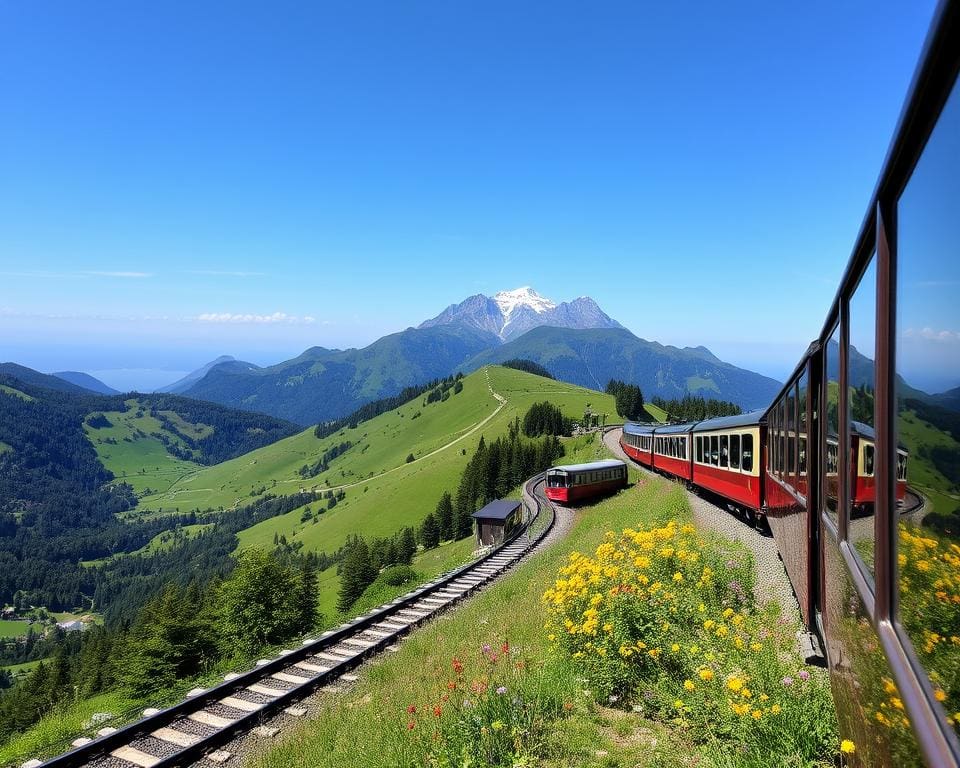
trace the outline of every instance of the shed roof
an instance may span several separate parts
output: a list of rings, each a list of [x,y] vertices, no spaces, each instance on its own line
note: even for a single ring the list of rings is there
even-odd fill
[[[569,472],[578,472],[595,471],[618,468],[625,465],[624,461],[616,460],[602,460],[593,462],[568,465],[560,465],[552,467],[547,471],[559,470]]]
[[[521,506],[521,502],[517,500],[506,499],[492,501],[477,512],[473,513],[472,517],[480,519],[491,520],[505,520],[516,510]]]
[[[714,430],[731,429],[739,427],[746,427],[759,425],[766,410],[760,409],[733,416],[718,417],[699,422],[696,426],[694,431],[698,432]]]

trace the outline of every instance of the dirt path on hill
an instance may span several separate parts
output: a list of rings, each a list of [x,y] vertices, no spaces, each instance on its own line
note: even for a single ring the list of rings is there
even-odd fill
[[[743,543],[753,555],[756,567],[755,600],[761,605],[771,599],[777,600],[785,617],[798,620],[800,616],[798,604],[778,551],[775,540],[750,527],[731,513],[707,501],[692,491],[686,491],[694,522],[699,528],[714,531],[726,537]],[[642,467],[625,455],[619,443],[622,429],[614,429],[604,434],[604,442],[608,450],[616,457],[650,475],[655,474]]]

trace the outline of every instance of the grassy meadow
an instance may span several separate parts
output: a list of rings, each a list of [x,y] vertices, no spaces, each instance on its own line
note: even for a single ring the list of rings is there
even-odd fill
[[[138,497],[149,491],[156,493],[167,489],[181,478],[201,469],[201,465],[195,462],[182,460],[169,454],[160,439],[153,437],[151,433],[162,433],[173,442],[185,447],[180,438],[165,430],[159,420],[151,416],[148,409],[141,411],[137,399],[124,401],[131,409],[125,412],[115,411],[102,412],[103,416],[111,422],[112,427],[92,428],[85,420],[84,429],[104,466],[114,474],[117,480],[121,480],[131,485]],[[201,438],[206,425],[188,425],[177,415],[178,427],[191,436],[199,429]],[[166,411],[166,415],[176,415]]]
[[[13,638],[22,636],[27,634],[30,625],[25,621],[15,620],[0,620],[0,638]]]

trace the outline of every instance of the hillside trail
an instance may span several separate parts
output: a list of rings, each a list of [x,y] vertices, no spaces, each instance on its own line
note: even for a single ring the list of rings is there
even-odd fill
[[[741,542],[748,548],[754,558],[756,573],[754,592],[757,603],[761,605],[774,598],[779,604],[784,617],[799,620],[799,607],[774,539],[763,535],[755,529],[748,526],[731,513],[709,502],[690,490],[686,492],[695,525],[700,528],[713,531],[727,538]],[[628,458],[619,444],[622,429],[614,429],[606,433],[603,438],[607,449],[616,457],[639,469],[642,473],[655,474]]]
[[[434,450],[420,457],[415,461],[421,461],[447,450],[475,433],[497,416],[507,403],[507,399],[494,390],[490,381],[488,369],[484,369],[488,389],[492,397],[498,401],[498,406],[493,412],[472,427],[466,432]],[[352,483],[335,486],[331,486],[329,490],[344,490],[365,484],[407,467],[409,465],[405,463]],[[278,482],[303,482],[296,479],[292,479]]]

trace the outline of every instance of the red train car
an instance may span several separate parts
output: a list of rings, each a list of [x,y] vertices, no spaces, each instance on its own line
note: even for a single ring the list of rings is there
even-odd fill
[[[617,460],[605,460],[581,464],[556,466],[549,469],[546,474],[546,495],[551,500],[566,503],[578,501],[615,491],[627,485],[627,468],[624,462]]]
[[[875,430],[870,426],[858,421],[851,421],[850,426],[851,450],[851,474],[852,504],[856,510],[866,512],[872,508],[876,500],[875,455]],[[906,474],[907,452],[898,445],[897,454],[896,502],[902,506],[906,495]]]
[[[647,467],[653,467],[653,440],[654,426],[634,423],[626,423],[623,428],[620,440],[620,445],[625,454],[633,460]]]
[[[760,464],[763,410],[735,416],[714,418],[695,424],[692,431],[693,449],[692,480],[694,484],[726,499],[751,519],[763,509],[763,487]]]
[[[688,423],[660,427],[656,427],[653,432],[653,466],[660,471],[688,481],[692,481],[692,452],[690,447],[693,424]]]

